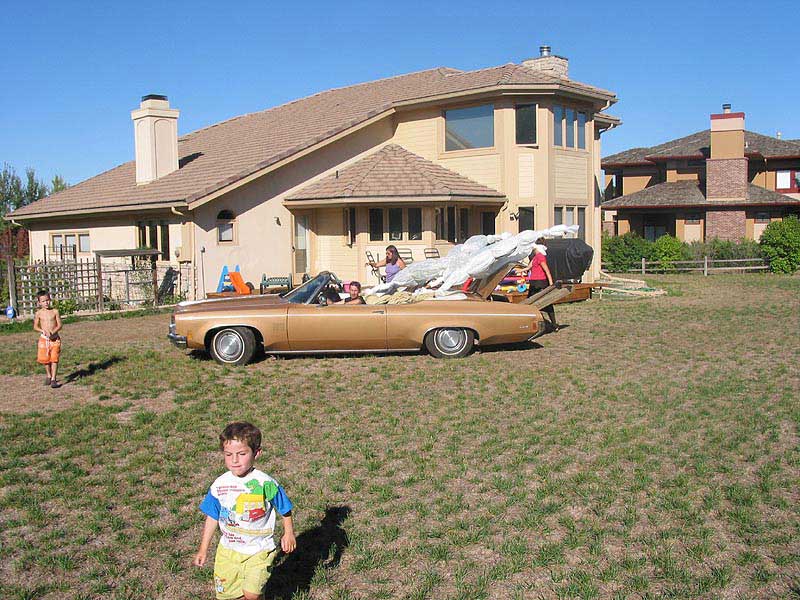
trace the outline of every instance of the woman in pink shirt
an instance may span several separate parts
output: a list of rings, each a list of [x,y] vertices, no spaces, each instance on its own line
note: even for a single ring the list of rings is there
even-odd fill
[[[546,260],[546,256],[539,252],[535,246],[529,258],[530,262],[528,267],[522,270],[522,273],[526,275],[529,287],[528,292],[528,298],[545,288],[553,284],[553,279]],[[543,309],[547,314],[549,318],[551,327],[554,332],[560,328],[556,321],[554,309],[551,304]],[[537,245],[545,245],[545,238],[539,238],[536,242]]]

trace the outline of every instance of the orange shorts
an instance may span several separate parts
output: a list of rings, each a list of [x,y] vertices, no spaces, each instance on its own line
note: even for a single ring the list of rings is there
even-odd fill
[[[44,364],[58,363],[61,349],[61,339],[50,340],[40,336],[37,346],[37,363]]]

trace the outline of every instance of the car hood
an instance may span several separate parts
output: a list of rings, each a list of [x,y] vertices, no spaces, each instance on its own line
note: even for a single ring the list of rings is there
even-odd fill
[[[278,308],[287,305],[288,301],[276,294],[266,294],[262,295],[240,296],[225,298],[218,298],[206,300],[181,302],[176,306],[175,313],[180,313],[205,311],[228,311],[232,309],[244,309],[267,308],[273,307]]]

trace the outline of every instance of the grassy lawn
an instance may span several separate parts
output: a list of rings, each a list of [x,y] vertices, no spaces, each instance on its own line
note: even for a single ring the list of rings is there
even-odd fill
[[[70,382],[59,390],[44,389],[42,368],[35,369],[35,335],[13,332],[0,341],[0,598],[211,598],[211,569],[190,567],[203,522],[197,506],[222,465],[215,438],[227,421],[248,418],[263,428],[266,439],[261,468],[278,478],[297,506],[298,552],[279,563],[266,597],[304,599],[753,598],[800,597],[800,277],[722,276],[653,276],[647,282],[669,290],[669,296],[644,300],[597,300],[555,309],[566,328],[531,345],[476,353],[461,361],[438,361],[426,355],[269,359],[235,370],[170,347],[165,338],[168,314],[66,325],[60,375]]]

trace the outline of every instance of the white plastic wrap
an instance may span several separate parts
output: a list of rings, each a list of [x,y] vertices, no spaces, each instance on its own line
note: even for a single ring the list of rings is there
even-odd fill
[[[576,233],[580,227],[576,225],[558,225],[544,230],[527,230],[513,236],[507,233],[487,236],[479,235],[471,237],[462,244],[454,246],[444,258],[426,260],[413,263],[398,273],[391,282],[379,284],[365,293],[372,295],[390,294],[399,289],[414,290],[430,284],[430,290],[440,281],[443,283],[434,291],[437,298],[455,298],[457,289],[469,279],[485,279],[527,258],[531,253],[537,240],[542,237],[561,237],[569,233]],[[544,246],[537,246],[542,253],[546,253]]]

